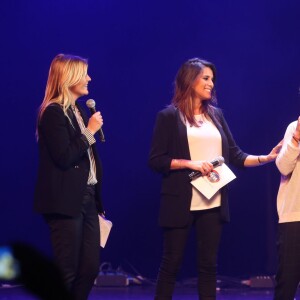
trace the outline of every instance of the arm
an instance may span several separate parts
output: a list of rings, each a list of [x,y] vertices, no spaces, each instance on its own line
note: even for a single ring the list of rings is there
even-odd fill
[[[77,163],[77,162],[86,152],[90,145],[85,135],[83,134],[71,137],[69,133],[69,128],[68,120],[64,114],[60,106],[56,105],[50,105],[45,111],[43,115],[39,126],[39,130],[40,138],[43,139],[49,152],[51,157],[56,165],[62,169],[66,169]]]
[[[300,142],[300,116],[297,121],[290,124],[287,129],[284,138],[284,143],[282,149],[279,154],[276,160],[276,164],[278,168],[282,175],[286,176],[290,174],[294,169],[297,161],[299,157],[300,151],[299,140]]]
[[[227,123],[221,111],[219,109],[219,116],[222,126],[227,138],[229,147],[229,162],[239,167],[243,166],[246,167],[253,167],[265,164],[271,162],[275,160],[282,145],[282,141],[275,146],[268,155],[250,155],[242,151],[237,145],[234,140]]]
[[[210,162],[206,161],[195,161],[183,159],[172,159],[170,167],[170,170],[187,169],[198,171],[200,171],[204,176],[213,170],[213,166]]]
[[[154,129],[151,148],[149,158],[149,164],[150,168],[159,173],[168,174],[170,171],[182,169],[188,169],[200,171],[202,174],[206,174],[210,172],[213,168],[212,163],[205,161],[193,161],[185,159],[174,157],[173,156],[170,149],[174,147],[174,143],[178,143],[178,141],[174,141],[174,130],[176,130],[176,123],[173,118],[173,116],[164,112],[160,112],[157,116],[155,124]]]
[[[223,147],[222,145],[223,155],[225,157],[225,162],[228,163],[232,164],[237,167],[242,168],[240,167],[244,167],[244,162],[248,154],[243,152],[236,143],[234,139],[227,123],[220,109],[217,110],[218,115],[218,119],[221,125],[221,128],[225,134],[224,141],[222,141]],[[228,159],[230,160],[226,161]]]
[[[268,163],[273,162],[276,158],[282,146],[283,142],[284,141],[280,141],[271,151],[269,154],[265,155],[257,155],[259,156],[253,155],[248,155],[246,159],[245,158],[244,166],[247,167],[254,167],[262,165]]]
[[[169,154],[169,144],[170,134],[168,128],[172,126],[170,126],[166,116],[161,111],[157,115],[154,128],[148,163],[150,168],[155,171],[161,173],[166,174],[169,172],[172,159]]]

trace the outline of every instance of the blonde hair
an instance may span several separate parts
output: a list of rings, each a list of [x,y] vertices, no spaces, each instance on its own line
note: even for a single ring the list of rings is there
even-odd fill
[[[67,116],[67,110],[72,103],[73,99],[72,95],[69,89],[79,83],[82,78],[87,75],[88,62],[87,59],[72,55],[58,54],[53,60],[50,67],[48,78],[46,86],[45,95],[42,103],[39,108],[38,115],[37,124],[39,124],[45,110],[50,104],[56,103],[60,105]]]

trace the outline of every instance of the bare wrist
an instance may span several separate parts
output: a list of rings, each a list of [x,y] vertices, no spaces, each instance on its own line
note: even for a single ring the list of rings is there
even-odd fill
[[[182,169],[182,160],[180,159],[175,160],[177,161],[177,163],[178,169]]]
[[[262,164],[262,162],[260,158],[260,156],[257,156],[258,163],[261,164]]]
[[[174,159],[173,158],[172,163],[173,168],[177,169],[181,169],[181,160],[179,159]]]
[[[184,159],[179,159],[179,163],[180,169],[185,169],[186,167],[186,160]]]
[[[260,166],[261,165],[265,164],[269,162],[267,158],[267,156],[263,155],[259,155],[258,157],[257,155],[257,159]]]

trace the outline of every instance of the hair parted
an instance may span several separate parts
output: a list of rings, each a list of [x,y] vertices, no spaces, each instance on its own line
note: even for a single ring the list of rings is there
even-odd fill
[[[42,103],[39,109],[38,116],[38,125],[40,121],[45,110],[50,104],[55,103],[60,104],[65,114],[67,110],[71,105],[73,100],[72,96],[70,92],[70,87],[74,86],[79,83],[82,78],[87,75],[88,62],[87,59],[78,56],[63,54],[58,54],[52,61],[50,66],[48,78],[46,86],[45,95]]]
[[[197,58],[192,58],[185,62],[180,68],[177,73],[175,81],[174,95],[172,99],[172,103],[175,107],[179,109],[185,119],[192,125],[197,127],[199,126],[196,121],[194,115],[194,111],[193,102],[194,92],[193,87],[195,82],[197,78],[202,72],[205,67],[207,67],[211,69],[213,73],[213,81],[216,82],[216,69],[214,65],[210,62]],[[202,103],[203,111],[205,115],[214,115],[214,107],[217,103],[215,88],[213,88],[212,92],[212,96],[210,100],[204,101]]]

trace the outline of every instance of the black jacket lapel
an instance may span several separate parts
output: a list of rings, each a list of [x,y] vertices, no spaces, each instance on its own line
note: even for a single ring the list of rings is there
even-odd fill
[[[180,145],[180,149],[182,153],[182,158],[190,160],[190,155],[188,142],[187,135],[187,130],[185,125],[182,120],[178,109],[176,109],[176,119],[178,130],[179,135],[179,139],[178,141]]]

